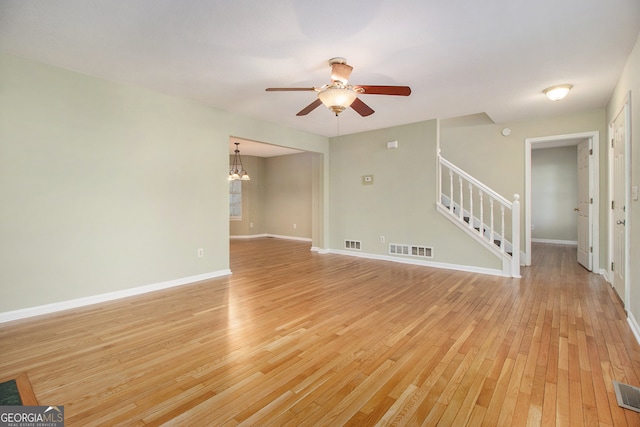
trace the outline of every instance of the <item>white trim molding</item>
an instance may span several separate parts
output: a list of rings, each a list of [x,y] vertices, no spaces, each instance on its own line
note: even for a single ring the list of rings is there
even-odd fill
[[[320,254],[325,254],[329,253],[329,250],[326,249],[313,246],[312,246],[310,250],[313,252],[316,252]]]
[[[143,294],[174,287],[192,284],[198,282],[229,275],[232,273],[229,269],[187,277],[158,283],[91,296],[33,307],[0,313],[0,323],[3,323],[26,318],[59,312],[65,310],[87,306]]]
[[[242,235],[231,235],[230,238],[233,239],[243,239],[264,238],[275,238],[300,241],[310,242],[313,240],[310,238],[300,237],[271,234],[266,233],[266,234]]]
[[[635,337],[637,342],[640,344],[640,326],[631,312],[629,310],[628,314],[627,321]]]
[[[428,267],[452,270],[491,275],[504,277],[503,271],[499,269],[492,269],[480,267],[462,265],[437,262],[422,260],[402,258],[392,256],[350,251],[344,250],[330,249],[325,253],[351,256],[369,259],[389,261],[399,263],[417,265]]]
[[[267,234],[253,234],[249,235],[229,235],[230,239],[252,239],[256,238],[269,237],[269,235]]]
[[[565,240],[547,239],[535,238],[531,237],[531,242],[541,243],[552,244],[564,245],[573,246],[577,246],[578,242],[577,241]]]

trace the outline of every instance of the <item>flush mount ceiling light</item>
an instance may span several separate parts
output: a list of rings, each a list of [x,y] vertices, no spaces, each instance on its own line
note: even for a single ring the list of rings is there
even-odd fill
[[[229,181],[238,180],[251,180],[247,172],[243,167],[240,155],[239,147],[239,143],[235,141],[236,148],[234,152],[233,162],[229,172]]]
[[[573,86],[569,84],[561,84],[563,85],[558,85],[547,88],[543,92],[549,99],[553,101],[557,101],[565,98]]]

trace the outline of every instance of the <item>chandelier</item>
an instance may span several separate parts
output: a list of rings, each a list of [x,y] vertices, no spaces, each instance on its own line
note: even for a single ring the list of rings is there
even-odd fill
[[[235,142],[236,147],[234,153],[233,161],[231,167],[229,171],[229,181],[238,180],[244,180],[248,181],[250,178],[247,172],[243,167],[239,149],[239,143]]]

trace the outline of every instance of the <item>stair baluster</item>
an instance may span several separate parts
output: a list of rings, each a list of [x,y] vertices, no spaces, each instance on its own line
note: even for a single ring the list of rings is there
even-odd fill
[[[468,223],[470,229],[473,229],[474,224],[473,217],[474,219],[473,212],[473,187],[471,183],[468,184],[469,194],[469,219]]]
[[[478,231],[480,236],[483,236],[484,232],[484,213],[483,194],[482,190],[479,191],[480,203],[480,218],[479,222]]]
[[[505,207],[506,206],[502,205],[500,206],[501,212],[501,236],[503,236],[501,240],[500,249],[502,253],[504,253],[506,244],[502,244],[504,243],[505,229]]]
[[[454,199],[453,186],[453,171],[451,170],[449,170],[450,190],[450,196],[449,201],[450,199],[450,205],[449,207],[452,214],[455,213],[453,203]]]
[[[488,240],[490,244],[494,244],[495,240],[494,221],[494,209],[493,205],[494,201],[493,197],[490,197],[489,201],[490,211],[490,227],[489,240]]]
[[[459,207],[459,219],[464,222],[464,199],[463,186],[463,182],[462,177],[458,176],[459,186],[459,194],[460,198]]]

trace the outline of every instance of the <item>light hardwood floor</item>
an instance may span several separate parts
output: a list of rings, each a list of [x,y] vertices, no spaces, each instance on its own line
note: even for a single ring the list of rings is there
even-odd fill
[[[40,405],[64,405],[67,426],[114,425],[339,425],[484,425],[488,426],[561,425],[639,426],[640,415],[617,406],[611,380],[640,385],[640,349],[627,323],[620,302],[604,279],[577,266],[574,247],[534,245],[534,267],[524,269],[520,280],[310,252],[308,243],[265,238],[231,241],[232,276],[62,313],[0,325],[0,378],[26,372]]]

